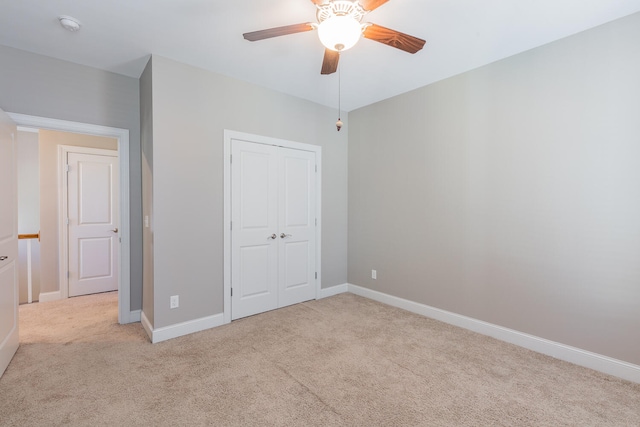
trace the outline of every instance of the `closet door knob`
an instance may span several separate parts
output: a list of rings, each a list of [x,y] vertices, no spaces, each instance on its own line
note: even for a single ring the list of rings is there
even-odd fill
[[[4,261],[4,260],[8,259],[8,256],[0,256],[0,261]]]
[[[284,239],[286,237],[290,237],[293,235],[289,234],[281,233],[280,237]]]
[[[268,238],[275,239],[277,238],[277,236],[275,233],[273,234]]]

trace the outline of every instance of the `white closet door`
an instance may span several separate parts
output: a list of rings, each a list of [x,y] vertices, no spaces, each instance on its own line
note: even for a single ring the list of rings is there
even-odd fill
[[[232,156],[231,171],[231,283],[232,293],[231,301],[232,320],[312,299],[316,297],[316,194],[315,153],[311,152],[256,143],[234,140],[231,149]]]
[[[305,151],[283,148],[279,148],[279,225],[278,229],[279,249],[279,307],[294,304],[312,299],[316,297],[315,274],[316,247],[315,236],[315,190],[316,186],[315,153]]]
[[[278,308],[278,276],[277,263],[279,238],[276,233],[278,228],[278,207],[277,203],[278,177],[277,147],[240,141],[233,141],[232,148],[231,181],[232,227],[231,233],[232,247],[231,275],[232,279],[232,320],[273,309]]]

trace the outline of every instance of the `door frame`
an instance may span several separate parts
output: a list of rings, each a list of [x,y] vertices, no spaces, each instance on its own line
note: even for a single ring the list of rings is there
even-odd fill
[[[76,133],[116,138],[118,146],[119,171],[120,181],[119,185],[120,197],[120,233],[121,243],[119,257],[118,304],[118,322],[123,324],[140,321],[140,315],[131,311],[130,304],[130,202],[129,178],[130,172],[129,147],[129,130],[125,129],[42,117],[15,113],[7,113],[18,126],[27,128],[42,129]],[[62,282],[59,287],[62,289]]]
[[[322,158],[322,147],[315,145],[302,143],[230,130],[224,129],[224,171],[223,232],[223,251],[224,255],[223,266],[223,324],[231,323],[231,212],[231,140],[237,140],[313,152],[315,153],[317,169],[316,184],[316,216],[317,220],[316,233],[316,266],[317,274],[315,299],[319,298],[321,294],[321,227],[322,223],[321,216],[321,208]]]
[[[69,277],[67,273],[69,270],[69,241],[68,237],[69,225],[64,219],[68,217],[68,175],[65,169],[69,153],[101,155],[113,156],[114,152],[119,159],[119,154],[117,150],[102,149],[79,146],[58,145],[58,187],[60,190],[58,197],[59,225],[59,272],[60,298],[65,299],[69,297]],[[120,174],[118,170],[118,179],[120,178]],[[118,224],[120,224],[120,218],[118,217]],[[120,259],[115,261],[119,263]],[[117,215],[120,216],[120,211]]]

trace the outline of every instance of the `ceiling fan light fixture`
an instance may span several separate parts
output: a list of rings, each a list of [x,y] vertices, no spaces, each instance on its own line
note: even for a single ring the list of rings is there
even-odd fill
[[[325,47],[331,50],[340,52],[348,49],[354,46],[358,41],[362,33],[362,28],[360,23],[351,16],[347,15],[342,16],[338,15],[329,18],[321,22],[318,26],[318,35],[321,42]]]
[[[322,75],[334,74],[337,70],[341,52],[352,47],[363,37],[412,54],[418,52],[425,45],[425,40],[368,22],[362,22],[364,16],[390,0],[310,0],[317,8],[316,14],[317,24],[311,22],[282,26],[242,34],[245,39],[252,42],[292,34],[317,30],[321,42],[325,49],[321,70]]]

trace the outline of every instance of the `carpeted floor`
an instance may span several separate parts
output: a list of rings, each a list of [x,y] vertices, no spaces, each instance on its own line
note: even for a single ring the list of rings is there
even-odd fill
[[[0,425],[5,426],[125,426],[213,425],[224,426],[640,426],[640,386],[350,294],[304,303],[237,321],[232,324],[153,345],[149,342],[140,324],[117,325],[117,294],[110,293],[20,307],[21,346],[0,382]]]

